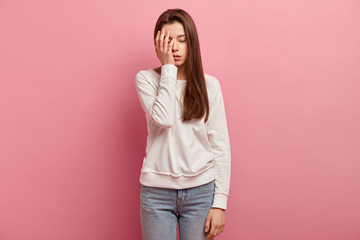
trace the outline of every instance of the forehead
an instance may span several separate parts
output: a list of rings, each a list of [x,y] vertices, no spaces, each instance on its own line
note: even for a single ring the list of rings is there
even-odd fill
[[[178,22],[173,22],[175,23],[168,24],[164,24],[162,28],[163,29],[167,31],[170,31],[170,37],[180,37],[185,35],[185,32],[182,24]]]

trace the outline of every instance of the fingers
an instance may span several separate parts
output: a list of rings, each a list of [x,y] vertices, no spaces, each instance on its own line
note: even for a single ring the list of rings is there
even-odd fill
[[[206,220],[205,227],[205,232],[208,232],[210,228],[210,219],[209,216]]]
[[[169,32],[170,34],[169,30],[166,34],[164,42],[164,52],[167,53],[168,52],[168,48],[169,42],[168,44],[169,38]]]
[[[175,65],[175,61],[174,61],[172,53],[174,44],[175,44],[176,39],[174,37],[169,43],[170,36],[170,32],[163,28],[157,32],[155,39],[156,50],[155,50],[159,59],[162,64],[170,63]]]
[[[164,28],[160,30],[158,30],[155,40],[155,45],[158,50],[162,52],[167,53],[171,50],[174,43],[174,39],[171,40],[169,44],[170,33],[168,30],[167,34]],[[170,47],[171,45],[171,49]]]
[[[207,238],[211,239],[216,236],[215,234],[216,230],[215,226],[212,224],[211,223],[211,228],[209,233],[207,237]]]
[[[160,31],[158,31],[155,39],[156,50],[158,54],[159,49],[159,45]]]
[[[222,232],[220,230],[219,232],[219,227],[214,225],[215,226],[211,225],[211,228],[209,233],[206,238],[207,239],[212,239],[217,236]]]
[[[206,220],[205,225],[205,232],[209,232],[206,238],[206,240],[211,240],[213,237],[213,232],[212,219],[212,215],[210,213],[209,211],[209,213]]]
[[[161,29],[160,37],[159,42],[159,48],[160,52],[163,52],[163,42],[164,34],[165,30],[163,29]]]
[[[216,221],[211,221],[207,219],[205,226],[205,230],[209,229],[210,226],[210,230],[206,238],[207,239],[211,239],[217,236],[221,233],[223,232],[224,228],[224,224],[218,223],[214,222]]]

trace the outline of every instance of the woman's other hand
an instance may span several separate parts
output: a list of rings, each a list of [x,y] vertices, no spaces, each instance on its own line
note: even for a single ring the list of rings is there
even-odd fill
[[[225,210],[220,208],[211,208],[209,211],[206,221],[205,226],[205,232],[209,232],[206,239],[211,239],[217,236],[222,232],[223,232],[225,225]]]

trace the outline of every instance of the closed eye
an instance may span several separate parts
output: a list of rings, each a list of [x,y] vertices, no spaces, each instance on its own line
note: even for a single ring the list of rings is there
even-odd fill
[[[186,40],[182,40],[184,41],[179,41],[182,42],[186,42]],[[170,43],[172,41],[167,42]]]

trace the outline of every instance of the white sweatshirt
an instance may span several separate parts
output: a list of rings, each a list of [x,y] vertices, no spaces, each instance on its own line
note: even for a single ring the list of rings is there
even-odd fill
[[[148,133],[146,147],[146,156],[144,157],[139,180],[143,185],[166,188],[181,189],[199,186],[207,183],[215,179],[215,186],[214,199],[212,207],[226,209],[230,185],[230,174],[231,158],[230,145],[223,97],[219,81],[213,76],[205,74],[210,110],[208,121],[204,122],[205,116],[200,120],[193,120],[183,123],[181,120],[183,96],[187,80],[177,80],[177,67],[172,64],[161,65],[161,76],[152,69],[141,70],[136,74],[135,81],[139,99],[147,120],[147,129]]]

